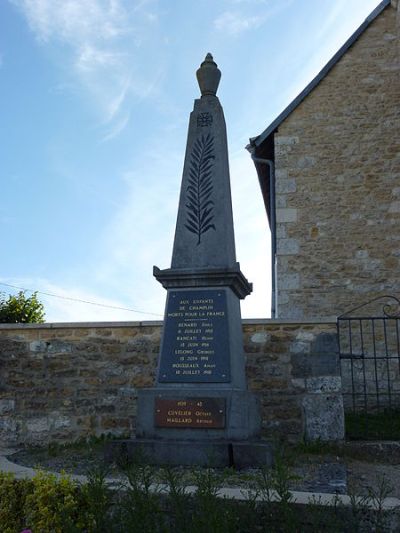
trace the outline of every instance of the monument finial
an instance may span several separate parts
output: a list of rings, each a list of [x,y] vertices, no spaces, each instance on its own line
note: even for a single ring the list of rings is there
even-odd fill
[[[196,74],[202,96],[216,96],[216,94],[221,76],[221,72],[218,68],[216,63],[214,62],[212,54],[208,53],[205,58],[200,67],[197,71]]]

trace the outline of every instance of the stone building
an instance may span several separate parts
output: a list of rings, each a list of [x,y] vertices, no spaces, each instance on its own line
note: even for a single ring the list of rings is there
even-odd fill
[[[282,113],[257,137],[251,139],[249,145],[259,178],[272,232],[273,282],[272,317],[299,319],[335,316],[374,297],[390,293],[398,296],[400,291],[400,133],[399,25],[400,19],[398,0],[383,0],[316,77]]]

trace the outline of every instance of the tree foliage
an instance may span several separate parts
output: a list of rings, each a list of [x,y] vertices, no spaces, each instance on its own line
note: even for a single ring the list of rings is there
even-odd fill
[[[17,295],[9,295],[7,299],[6,294],[0,294],[0,323],[43,323],[45,316],[44,307],[37,297],[37,292],[34,292],[30,297],[26,296],[24,291],[20,291]]]

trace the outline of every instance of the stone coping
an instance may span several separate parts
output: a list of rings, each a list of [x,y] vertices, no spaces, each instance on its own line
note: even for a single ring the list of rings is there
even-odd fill
[[[0,330],[21,329],[58,329],[103,328],[141,327],[161,326],[164,321],[158,320],[156,321],[125,321],[93,322],[52,322],[37,324],[0,324]]]
[[[0,330],[31,329],[53,329],[106,328],[139,327],[146,327],[163,326],[163,320],[148,321],[125,321],[93,322],[51,322],[39,324],[0,324]],[[242,319],[243,325],[323,325],[336,325],[336,317],[329,317],[322,319],[274,319],[266,318]]]

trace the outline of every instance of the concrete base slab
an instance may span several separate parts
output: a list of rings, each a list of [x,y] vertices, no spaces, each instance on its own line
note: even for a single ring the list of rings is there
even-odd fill
[[[248,467],[265,466],[271,466],[273,462],[273,454],[272,445],[265,441],[222,441],[198,440],[194,441],[145,439],[131,439],[127,440],[113,441],[106,445],[105,456],[106,462],[119,462],[123,463],[138,460],[147,464],[159,465],[180,466],[234,467],[239,469]]]

